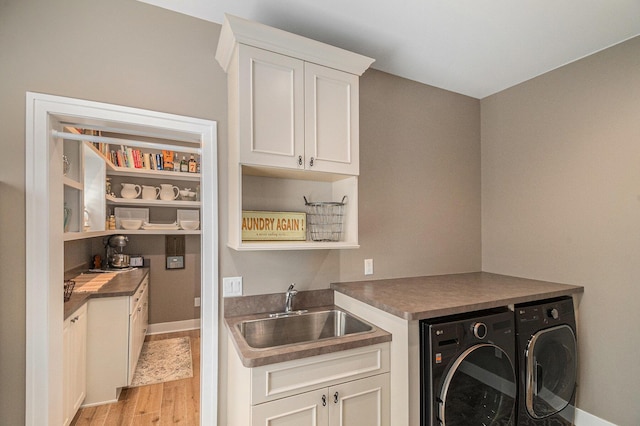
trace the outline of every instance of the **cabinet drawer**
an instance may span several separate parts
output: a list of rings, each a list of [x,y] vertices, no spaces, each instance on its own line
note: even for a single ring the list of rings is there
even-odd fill
[[[389,343],[384,343],[365,347],[291,361],[258,367],[251,369],[251,404],[256,404],[340,383],[389,371]]]
[[[141,303],[145,297],[147,292],[149,279],[147,275],[139,286],[134,295],[130,297],[130,308],[129,313],[132,314],[137,308]]]

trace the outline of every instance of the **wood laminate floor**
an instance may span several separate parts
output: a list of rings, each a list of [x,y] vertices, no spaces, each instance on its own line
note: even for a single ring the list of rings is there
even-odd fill
[[[86,426],[168,425],[179,424],[190,426],[199,424],[200,378],[200,330],[162,334],[147,336],[146,341],[188,336],[191,340],[193,374],[192,378],[132,388],[124,388],[117,403],[84,408],[80,409],[71,424]]]

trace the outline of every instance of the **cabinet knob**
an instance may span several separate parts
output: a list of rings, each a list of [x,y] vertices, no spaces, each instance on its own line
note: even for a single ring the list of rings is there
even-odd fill
[[[310,160],[309,164],[311,168],[312,166],[313,168],[314,162],[314,157],[311,157]]]
[[[336,391],[334,394],[334,403],[337,403],[339,398],[339,393]]]
[[[302,166],[303,162],[303,159],[301,155],[298,158],[298,165],[301,166]]]
[[[326,395],[322,395],[322,405],[325,406],[326,406]]]

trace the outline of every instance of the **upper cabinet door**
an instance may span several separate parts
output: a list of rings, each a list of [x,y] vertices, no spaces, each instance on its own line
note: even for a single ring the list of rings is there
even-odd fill
[[[240,162],[244,164],[262,165],[298,169],[304,168],[304,63],[300,60],[249,46],[239,44],[239,112]]]
[[[305,63],[305,168],[317,171],[355,175],[359,175],[359,85],[358,76],[311,63]]]

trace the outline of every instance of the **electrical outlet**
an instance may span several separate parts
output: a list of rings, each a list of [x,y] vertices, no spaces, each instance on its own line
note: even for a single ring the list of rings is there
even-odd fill
[[[242,277],[223,277],[223,297],[227,297],[242,296]]]
[[[200,307],[201,305],[201,298],[199,297],[195,297],[194,300],[194,307]]]
[[[364,274],[367,275],[373,275],[373,259],[365,259],[364,262]]]

